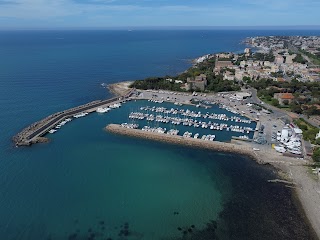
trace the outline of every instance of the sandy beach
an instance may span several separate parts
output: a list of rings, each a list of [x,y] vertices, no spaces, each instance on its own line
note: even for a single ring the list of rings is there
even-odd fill
[[[264,149],[258,151],[254,151],[250,143],[234,140],[230,143],[211,141],[205,141],[200,139],[186,138],[179,136],[142,131],[143,130],[124,128],[116,124],[111,124],[106,127],[106,131],[113,133],[132,137],[136,137],[156,141],[187,146],[192,147],[224,152],[237,153],[245,155],[255,160],[260,164],[270,164],[279,170],[279,178],[285,180],[285,183],[279,183],[282,184],[287,184],[286,187],[294,188],[300,201],[307,219],[310,223],[316,235],[320,238],[320,186],[319,181],[314,178],[307,172],[309,161],[284,156],[277,152]],[[280,184],[278,183],[269,183],[272,184]]]

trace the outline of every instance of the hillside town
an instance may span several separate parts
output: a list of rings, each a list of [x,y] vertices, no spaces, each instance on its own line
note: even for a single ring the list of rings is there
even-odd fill
[[[320,142],[320,134],[319,130],[320,118],[320,64],[320,37],[271,37],[253,37],[243,40],[246,47],[243,53],[237,53],[228,52],[204,55],[194,60],[193,66],[183,73],[177,76],[168,76],[135,81],[131,86],[138,89],[169,90],[173,91],[192,92],[197,96],[196,92],[202,93],[203,97],[207,93],[227,92],[234,93],[232,97],[239,101],[249,98],[246,102],[257,104],[264,110],[278,112],[278,116],[285,114],[296,129],[301,129],[299,140],[303,137],[306,142],[312,143],[305,149],[309,149],[312,156],[312,146],[317,146]],[[279,132],[274,134],[272,142],[280,141],[282,136]],[[313,155],[320,154],[319,148],[314,148]],[[277,151],[284,152],[282,144]],[[294,141],[297,134],[292,134]]]

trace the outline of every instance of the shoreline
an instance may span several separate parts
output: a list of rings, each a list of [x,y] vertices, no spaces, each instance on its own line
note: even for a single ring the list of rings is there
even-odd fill
[[[125,93],[129,91],[132,88],[128,87],[135,81],[123,81],[125,82],[121,82],[110,84],[107,85],[107,89],[116,97],[119,97],[125,95]]]
[[[257,162],[258,164],[265,165],[269,164],[277,170],[279,178],[286,180],[287,187],[294,188],[292,191],[292,197],[297,201],[296,206],[302,217],[310,227],[310,233],[319,239],[320,239],[320,211],[320,186],[319,182],[311,178],[307,172],[306,167],[309,163],[308,161],[287,157],[274,152],[266,151],[254,151],[251,145],[248,143],[236,140],[232,140],[231,143],[212,141],[205,141],[200,139],[188,138],[183,137],[151,132],[148,132],[137,129],[132,129],[124,128],[116,124],[109,124],[104,129],[109,133],[155,141],[195,148],[201,148],[214,151],[239,154],[244,155]],[[277,180],[271,180],[271,182],[282,182]],[[294,186],[289,185],[287,184],[293,184]]]
[[[258,163],[264,165],[269,164],[279,171],[278,173],[279,177],[289,180],[295,183],[296,187],[294,187],[293,193],[299,201],[297,208],[302,208],[301,211],[307,222],[311,226],[310,231],[316,235],[320,239],[320,211],[320,182],[312,179],[310,173],[307,172],[306,168],[311,162],[283,156],[273,151],[268,150],[253,151],[253,146],[249,143],[236,140],[232,140],[231,143],[217,142],[208,142],[198,139],[184,138],[180,136],[173,136],[165,134],[159,134],[156,138],[156,133],[153,133],[141,131],[143,134],[134,134],[126,129],[114,130],[117,128],[111,127],[106,127],[106,131],[116,134],[120,134],[125,136],[142,138],[155,141],[159,141],[171,144],[177,144],[189,147],[198,147],[215,151],[241,154],[249,157]],[[114,98],[124,96],[133,90],[129,86],[134,81],[126,81],[106,85],[108,90],[114,95]],[[46,118],[30,126],[34,127],[43,121],[47,121],[49,117],[56,116],[53,114]],[[46,142],[47,138],[37,138],[41,142]],[[22,133],[31,130],[27,128],[22,130]],[[95,101],[91,103],[96,103],[100,101]]]

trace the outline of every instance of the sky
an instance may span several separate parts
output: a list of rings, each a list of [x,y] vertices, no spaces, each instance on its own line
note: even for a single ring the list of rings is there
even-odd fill
[[[229,1],[217,0],[0,0],[0,29],[26,29],[49,28],[101,28],[124,27],[163,26],[298,26],[309,26],[320,25],[320,0],[227,0]]]

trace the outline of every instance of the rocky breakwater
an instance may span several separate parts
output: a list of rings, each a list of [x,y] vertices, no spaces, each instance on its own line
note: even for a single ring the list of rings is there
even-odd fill
[[[258,156],[251,147],[222,142],[214,141],[207,141],[200,139],[189,138],[181,136],[171,135],[159,133],[143,131],[139,129],[133,129],[121,127],[121,125],[115,124],[110,124],[105,127],[106,131],[116,134],[124,135],[126,136],[137,137],[150,140],[157,141],[174,144],[182,145],[191,147],[200,148],[217,151],[224,152],[237,153],[241,154],[246,155],[260,162],[260,158]]]
[[[89,110],[100,105],[105,103],[105,101],[98,100],[79,106],[60,112],[58,112],[48,116],[45,118],[28,126],[12,138],[13,142],[18,146],[28,146],[35,143],[39,143],[48,142],[48,139],[41,136],[43,135],[60,121],[64,120],[65,118],[70,117],[74,114],[78,113],[85,110]],[[117,100],[115,99],[111,99],[111,100]]]

